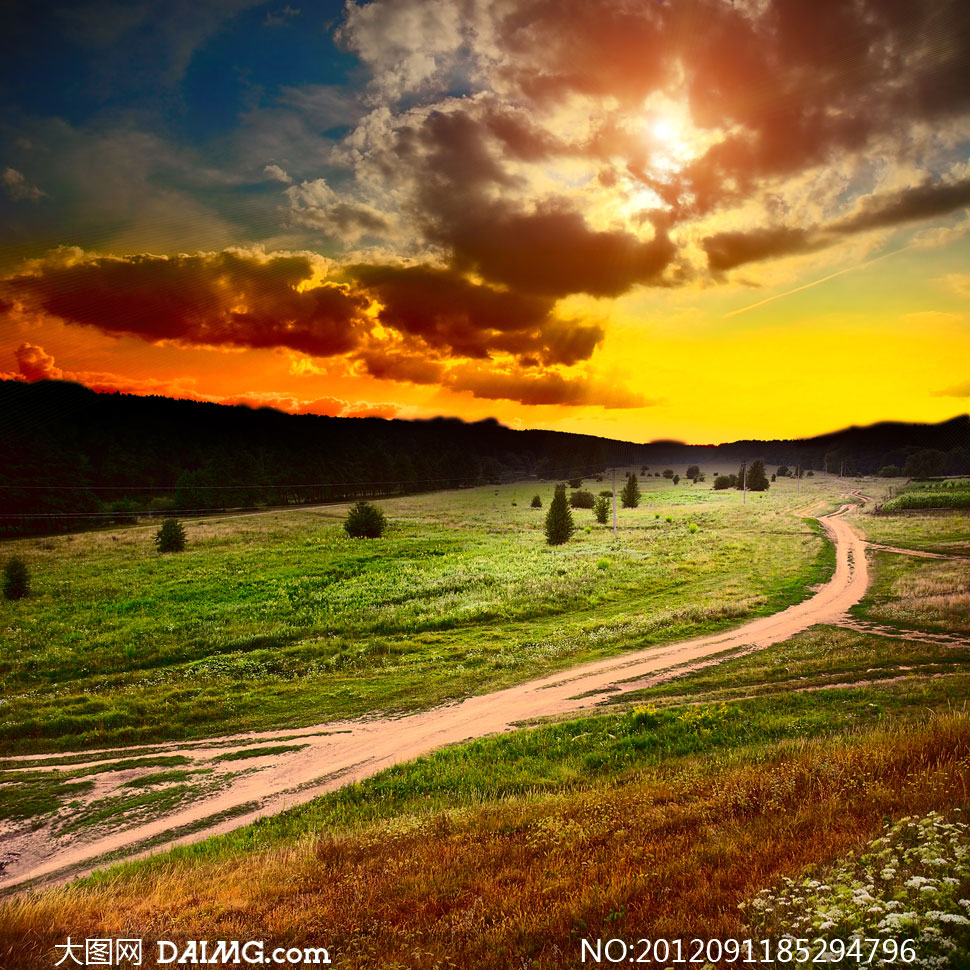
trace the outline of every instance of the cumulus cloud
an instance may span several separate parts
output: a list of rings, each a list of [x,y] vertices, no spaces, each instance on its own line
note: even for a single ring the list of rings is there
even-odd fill
[[[359,343],[367,300],[347,287],[326,281],[312,282],[318,268],[310,255],[298,253],[267,254],[234,250],[169,257],[142,255],[115,257],[57,253],[0,283],[4,295],[28,310],[114,335],[131,335],[150,341],[171,341],[186,345],[255,348],[286,347],[314,355],[327,356],[348,351]]]
[[[276,164],[268,164],[264,167],[263,172],[270,180],[289,185],[293,181],[286,171]]]
[[[588,361],[605,336],[600,323],[559,317],[551,297],[474,282],[456,270],[442,267],[359,264],[339,268],[337,277],[327,278],[331,264],[313,254],[238,250],[167,257],[145,255],[106,257],[63,248],[28,263],[0,283],[7,311],[33,320],[53,318],[108,334],[219,350],[276,349],[294,353],[289,370],[296,376],[326,376],[329,370],[316,362],[333,359],[337,365],[377,379],[471,391],[477,396],[533,403],[555,399],[562,404],[599,403],[609,407],[640,407],[640,398],[615,387],[598,387],[568,370]],[[18,353],[20,376],[30,380],[59,376],[52,358],[37,347],[25,344]],[[111,383],[104,375],[79,377],[88,385]],[[304,406],[289,401],[287,411]]]
[[[782,1],[734,5],[712,0],[689,4],[554,3],[549,0],[469,0],[448,6],[431,0],[351,4],[339,37],[372,69],[374,108],[337,149],[334,157],[354,173],[355,206],[370,202],[379,212],[398,211],[411,230],[406,246],[432,246],[440,260],[514,290],[560,297],[574,292],[613,297],[639,285],[676,285],[703,268],[717,275],[735,267],[838,245],[851,235],[944,217],[968,204],[965,180],[948,174],[962,156],[957,146],[970,118],[970,84],[948,72],[970,57],[965,17],[957,0],[902,6],[886,0],[810,5]],[[685,129],[674,147],[649,135],[649,119],[679,104]],[[907,188],[894,187],[893,158],[911,167],[915,178]],[[697,229],[709,215],[732,228]],[[693,264],[698,242],[708,266]],[[388,243],[402,243],[396,219]],[[633,196],[643,199],[639,207],[620,204]],[[841,185],[833,185],[832,170],[842,171]]]

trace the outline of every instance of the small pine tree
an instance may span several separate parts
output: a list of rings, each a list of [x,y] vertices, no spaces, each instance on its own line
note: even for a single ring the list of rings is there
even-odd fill
[[[179,521],[173,518],[165,519],[165,520],[155,535],[154,540],[158,552],[180,552],[184,550],[186,543],[186,534],[184,528]]]
[[[383,512],[376,506],[361,500],[352,507],[347,516],[344,523],[344,529],[352,538],[378,538],[382,536],[387,526],[387,521]]]
[[[751,491],[765,491],[771,486],[766,474],[764,461],[760,459],[753,461],[748,470],[747,477],[747,488]]]
[[[536,494],[531,501],[531,508],[542,508],[543,503],[540,495]]]
[[[597,522],[605,525],[608,520],[610,509],[610,501],[608,497],[601,495],[596,500],[594,507],[594,513]]]
[[[675,485],[679,484],[680,478],[679,474],[674,474],[673,478],[672,480],[674,485]]]
[[[23,559],[15,555],[6,562],[4,569],[2,588],[4,598],[8,600],[17,600],[29,596],[29,574],[26,564]]]
[[[621,500],[624,508],[633,508],[638,506],[640,501],[641,493],[636,474],[631,474],[628,478],[621,492]]]
[[[545,525],[545,531],[548,544],[553,545],[563,544],[568,541],[575,529],[566,496],[566,490],[564,485],[557,485],[546,516]]]
[[[686,469],[685,477],[694,481],[698,479],[700,475],[699,465],[693,464]]]

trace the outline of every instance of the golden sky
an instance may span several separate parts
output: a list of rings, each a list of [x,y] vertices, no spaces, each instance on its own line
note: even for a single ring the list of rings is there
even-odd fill
[[[130,5],[125,16],[95,0],[70,11],[40,6],[13,19],[18,52],[0,79],[2,217],[11,230],[0,254],[0,374],[9,379],[64,378],[94,387],[344,415],[495,417],[513,427],[545,427],[638,440],[674,437],[694,442],[801,436],[882,420],[938,421],[966,411],[970,388],[970,102],[968,13],[956,0],[911,4],[727,0],[551,3],[538,0],[396,0],[294,7],[245,2],[203,3],[182,17],[163,4]]]

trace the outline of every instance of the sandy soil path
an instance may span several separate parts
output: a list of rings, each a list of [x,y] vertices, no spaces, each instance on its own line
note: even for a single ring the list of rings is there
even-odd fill
[[[138,846],[148,839],[156,840],[153,852],[225,832],[310,799],[315,796],[452,743],[513,729],[521,720],[586,710],[619,693],[673,676],[684,665],[708,661],[726,651],[760,649],[788,638],[816,624],[842,622],[846,611],[861,599],[869,583],[864,540],[843,517],[855,506],[847,503],[834,513],[818,517],[835,545],[837,562],[834,575],[812,597],[781,612],[746,623],[736,629],[591,663],[505,689],[409,716],[330,723],[306,729],[269,732],[239,736],[253,743],[264,743],[283,737],[308,745],[301,750],[249,765],[265,769],[237,779],[230,787],[160,819],[66,846],[28,832],[6,841],[8,861],[0,879],[0,891],[28,880],[57,883],[91,870],[100,855],[122,851],[131,859],[149,853]],[[198,826],[214,816],[254,803],[256,807],[181,836],[174,831],[185,826]],[[169,749],[198,755],[199,744]]]

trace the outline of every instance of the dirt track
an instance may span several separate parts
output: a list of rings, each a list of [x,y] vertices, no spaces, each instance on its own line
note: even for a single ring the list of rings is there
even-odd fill
[[[606,697],[675,675],[675,668],[708,660],[725,651],[760,649],[788,638],[816,624],[839,622],[847,610],[861,599],[869,582],[864,541],[843,518],[852,505],[843,505],[836,513],[818,518],[836,545],[837,565],[833,577],[808,599],[777,614],[751,621],[733,630],[595,662],[512,687],[408,716],[330,723],[310,728],[239,735],[248,743],[259,744],[284,738],[308,745],[301,750],[244,764],[262,770],[236,778],[228,788],[163,818],[93,839],[66,844],[50,840],[43,831],[10,833],[1,844],[7,862],[0,878],[0,890],[29,880],[60,881],[90,870],[98,856],[130,849],[130,858],[148,853],[137,848],[147,839],[159,840],[152,852],[228,831],[384,769],[449,744],[511,729],[524,719],[578,711],[595,706]],[[211,749],[201,742],[191,745],[166,745],[164,753],[180,753],[192,758],[211,757]],[[255,802],[259,807],[226,820],[205,824],[205,819]],[[188,835],[176,837],[173,829],[205,825]],[[38,756],[36,767],[43,767],[45,756]]]

